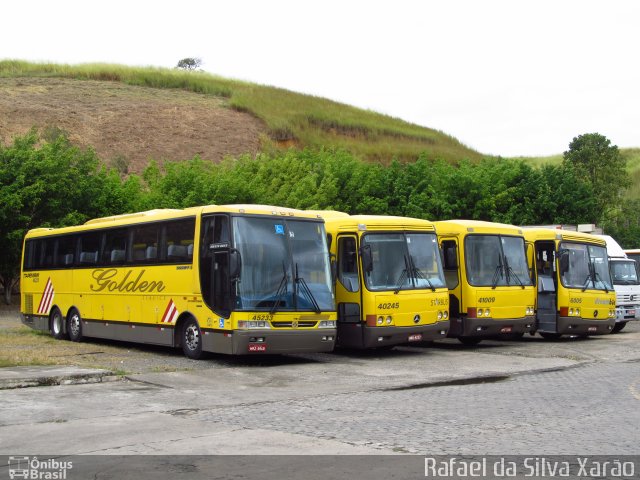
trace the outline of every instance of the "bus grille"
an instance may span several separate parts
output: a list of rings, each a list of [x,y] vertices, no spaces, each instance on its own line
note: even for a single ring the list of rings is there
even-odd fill
[[[294,322],[288,321],[290,322],[272,322],[272,326],[275,328],[311,328],[316,326],[317,322],[315,321],[302,321]],[[294,323],[298,324],[294,327]]]
[[[31,294],[25,294],[24,297],[24,309],[25,309],[24,313],[27,314],[33,314],[33,295]]]

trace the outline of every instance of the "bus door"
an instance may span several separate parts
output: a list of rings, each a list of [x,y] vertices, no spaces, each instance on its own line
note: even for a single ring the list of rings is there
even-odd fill
[[[463,331],[462,319],[460,314],[462,306],[462,298],[460,259],[458,244],[458,239],[454,237],[440,239],[440,245],[443,256],[443,267],[446,284],[449,291],[449,295],[450,325],[449,336],[454,336],[461,335]]]
[[[338,344],[349,347],[361,347],[363,343],[363,337],[361,303],[361,280],[358,267],[358,240],[355,234],[342,234],[337,237],[337,266],[336,301],[338,310],[337,337]]]
[[[230,264],[231,250],[231,243],[229,224],[229,218],[225,215],[212,215],[203,218],[200,265],[200,275],[201,291],[203,299],[209,308],[221,316],[228,318],[234,307],[235,292],[231,292]]]
[[[535,263],[537,291],[536,329],[545,332],[557,332],[557,283],[556,260],[555,242],[550,241],[548,242],[536,242],[535,247]]]

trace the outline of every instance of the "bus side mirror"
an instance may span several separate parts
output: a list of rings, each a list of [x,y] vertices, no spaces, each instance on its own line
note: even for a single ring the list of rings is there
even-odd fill
[[[336,256],[337,255],[329,253],[330,259],[330,263],[331,273],[332,283],[335,283],[337,278],[337,265]]]
[[[371,272],[373,268],[373,262],[371,249],[370,245],[366,245],[361,247],[359,251],[360,256],[362,260],[362,264],[364,272],[367,273]]]
[[[560,251],[559,260],[560,274],[562,275],[566,273],[569,269],[569,252],[566,250],[562,250]]]
[[[239,251],[233,248],[229,253],[229,275],[231,280],[234,281],[238,280],[240,278],[241,268],[241,256]]]

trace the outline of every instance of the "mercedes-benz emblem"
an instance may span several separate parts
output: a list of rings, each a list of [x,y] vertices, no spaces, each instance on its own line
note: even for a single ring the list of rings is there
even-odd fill
[[[296,320],[292,321],[292,328],[298,328],[298,322],[299,321]]]
[[[598,314],[598,310],[595,310],[593,315],[595,319],[596,317],[597,319]]]
[[[416,314],[413,319],[414,323],[417,324],[420,322],[421,318],[419,314]]]

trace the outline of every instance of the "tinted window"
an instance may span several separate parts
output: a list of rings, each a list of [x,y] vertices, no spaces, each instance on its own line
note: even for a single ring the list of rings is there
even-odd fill
[[[128,233],[127,229],[116,229],[114,230],[109,230],[105,232],[105,247],[102,256],[102,264],[107,265],[115,265],[124,264],[127,259],[127,253]]]
[[[99,231],[80,235],[79,257],[78,262],[80,266],[92,266],[97,265],[100,251],[102,234]]]
[[[162,225],[155,223],[153,224],[141,225],[132,227],[132,251],[131,260],[135,263],[154,263],[159,260],[160,252],[161,237]]]
[[[56,263],[56,267],[65,268],[69,268],[73,266],[75,260],[76,246],[76,236],[65,236],[57,238],[58,246],[57,244]]]
[[[195,221],[193,218],[188,220],[173,222],[166,224],[166,260],[169,262],[191,262],[193,256]]]

